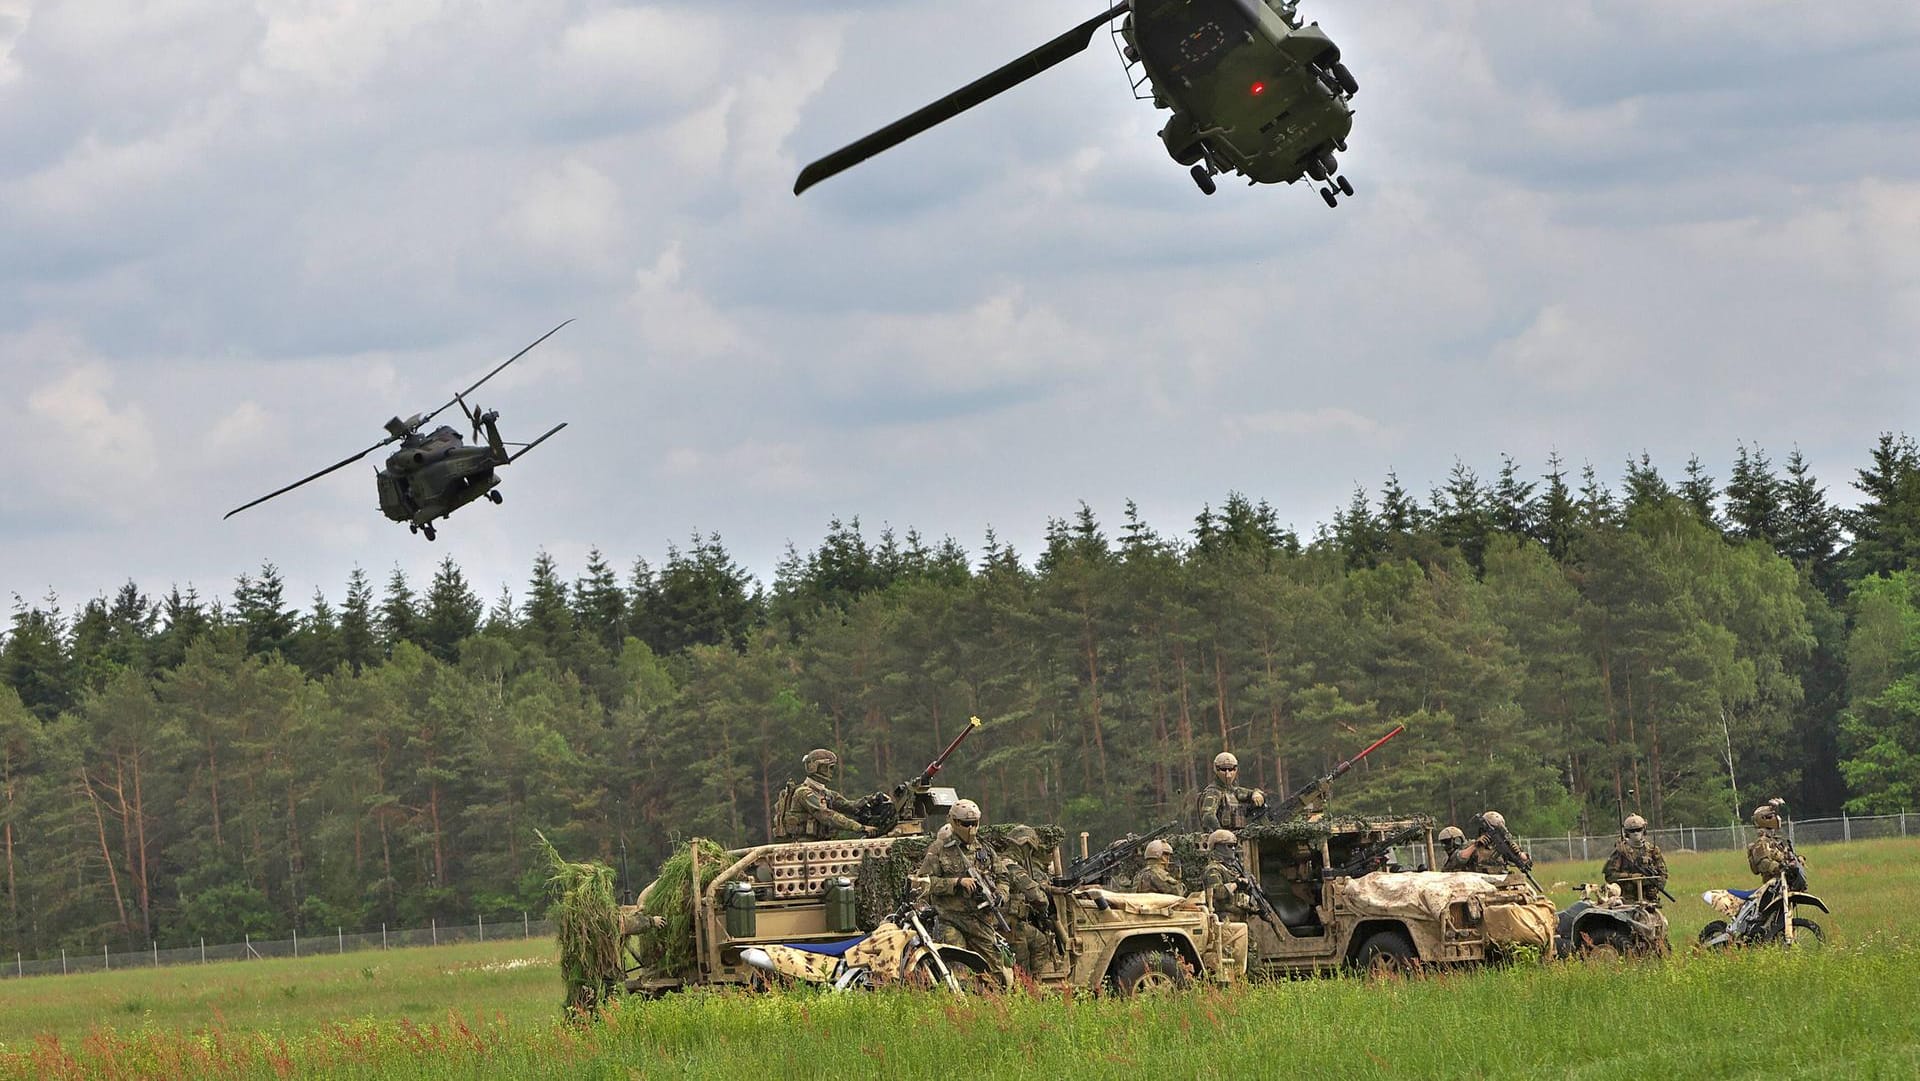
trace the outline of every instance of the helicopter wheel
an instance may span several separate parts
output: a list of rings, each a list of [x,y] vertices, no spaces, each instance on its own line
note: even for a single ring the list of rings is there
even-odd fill
[[[1332,151],[1328,150],[1321,153],[1317,159],[1324,170],[1326,175],[1330,177],[1338,172],[1338,162]]]
[[[1337,197],[1332,189],[1324,187],[1319,190],[1321,196],[1329,207],[1338,207]]]
[[[1316,159],[1308,159],[1304,169],[1308,176],[1317,181],[1326,181],[1328,177],[1327,172],[1320,160]]]
[[[429,524],[424,526],[421,530],[427,540],[431,542],[435,540],[437,535],[433,526]]]
[[[496,490],[490,490],[487,494],[487,498],[496,505],[503,504],[503,496]]]
[[[1337,186],[1343,194],[1350,197],[1354,194],[1354,190],[1350,182],[1342,175],[1334,178]]]
[[[418,534],[420,531],[420,527],[418,523],[414,522],[409,522],[409,528],[411,533]]]
[[[1201,191],[1209,197],[1217,192],[1217,184],[1206,164],[1202,163],[1193,166],[1191,172],[1192,178]]]
[[[1342,63],[1337,61],[1330,67],[1330,72],[1341,88],[1349,97],[1357,93],[1358,89],[1357,81],[1347,67]]]
[[[1334,146],[1339,152],[1345,153],[1348,148],[1344,138],[1337,138],[1332,141]]]

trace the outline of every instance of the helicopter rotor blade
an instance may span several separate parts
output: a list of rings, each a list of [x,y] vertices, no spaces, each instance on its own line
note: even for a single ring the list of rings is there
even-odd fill
[[[1049,42],[947,96],[804,167],[796,181],[794,191],[797,196],[810,187],[935,126],[1026,81],[1088,49],[1096,30],[1131,9],[1132,0],[1123,0],[1108,11],[1077,26]]]
[[[456,393],[455,398],[425,416],[416,427],[422,427],[447,408],[459,403],[464,408],[463,396],[469,394],[515,361],[519,359],[574,320],[569,318],[546,333],[489,372],[463,391]]]
[[[471,437],[476,443],[479,439],[480,427],[477,410],[467,407],[462,394],[456,394],[455,399],[470,423],[472,433]]]
[[[223,516],[223,520],[229,519],[240,512],[285,493],[360,460],[370,453],[395,441],[392,437],[381,441],[349,457],[234,509]]]
[[[562,422],[546,432],[531,442],[524,445],[507,459],[508,465],[541,443],[567,426],[567,422]]]

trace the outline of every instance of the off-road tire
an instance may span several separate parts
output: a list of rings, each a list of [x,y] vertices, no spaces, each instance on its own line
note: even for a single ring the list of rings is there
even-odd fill
[[[1700,946],[1707,946],[1711,940],[1727,932],[1729,926],[1727,921],[1715,919],[1706,924],[1698,934],[1696,941]]]
[[[1388,930],[1376,932],[1364,940],[1354,957],[1354,968],[1363,975],[1400,975],[1410,972],[1417,962],[1417,957],[1411,944],[1401,932]]]
[[[1140,951],[1125,956],[1114,970],[1113,981],[1116,994],[1122,997],[1184,989],[1191,979],[1183,960],[1176,955],[1160,951]]]
[[[947,967],[952,971],[964,994],[976,994],[1001,990],[999,979],[989,970],[978,970],[970,960],[953,957],[944,958]],[[907,986],[923,989],[945,990],[946,986],[935,971],[931,962],[927,957],[923,956],[906,977]]]
[[[1822,949],[1825,944],[1825,933],[1823,928],[1813,920],[1795,916],[1792,921],[1795,931],[1793,948],[1809,947],[1814,950]],[[1784,947],[1786,944],[1782,938],[1779,943]],[[1811,942],[1806,941],[1810,938]]]

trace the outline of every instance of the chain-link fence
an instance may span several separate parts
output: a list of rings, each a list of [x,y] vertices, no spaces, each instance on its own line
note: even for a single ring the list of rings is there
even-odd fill
[[[1829,818],[1785,821],[1787,836],[1797,844],[1842,843],[1868,839],[1920,836],[1920,814],[1901,813],[1891,815]],[[1648,831],[1656,844],[1666,851],[1742,850],[1754,839],[1754,829],[1747,825],[1706,827],[1682,826]],[[1570,835],[1522,838],[1520,844],[1537,862],[1604,860],[1611,852],[1619,834],[1612,833],[1602,836]]]
[[[242,943],[200,944],[181,948],[159,948],[156,944],[142,951],[112,952],[107,946],[96,952],[62,951],[58,957],[27,959],[17,954],[13,965],[0,964],[0,977],[11,978],[39,975],[108,971],[253,959],[304,957],[318,955],[462,943],[549,937],[555,933],[551,921],[530,919],[526,912],[495,919],[476,917],[475,924],[451,925],[430,924],[428,928],[390,929],[346,934],[342,928],[320,935],[298,935],[283,939],[245,939]]]

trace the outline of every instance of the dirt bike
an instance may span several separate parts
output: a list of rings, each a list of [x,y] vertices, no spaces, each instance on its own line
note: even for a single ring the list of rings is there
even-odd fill
[[[1623,956],[1666,955],[1669,951],[1668,920],[1658,906],[1650,902],[1631,902],[1623,899],[1618,884],[1582,884],[1584,899],[1557,914],[1555,952],[1561,956],[1580,956],[1612,954]]]
[[[1808,892],[1803,863],[1797,857],[1758,890],[1709,890],[1702,894],[1702,900],[1728,918],[1710,921],[1702,930],[1697,941],[1711,950],[1739,945],[1817,946],[1824,944],[1825,932],[1816,921],[1797,915],[1799,906],[1815,907],[1824,913],[1830,911],[1821,899]]]
[[[922,902],[906,901],[866,936],[830,943],[768,944],[741,949],[740,958],[752,968],[782,982],[796,982],[842,991],[894,986],[945,989],[957,994],[1004,988],[1012,983],[1012,973],[972,950],[943,943],[932,929],[937,926],[937,914]]]

